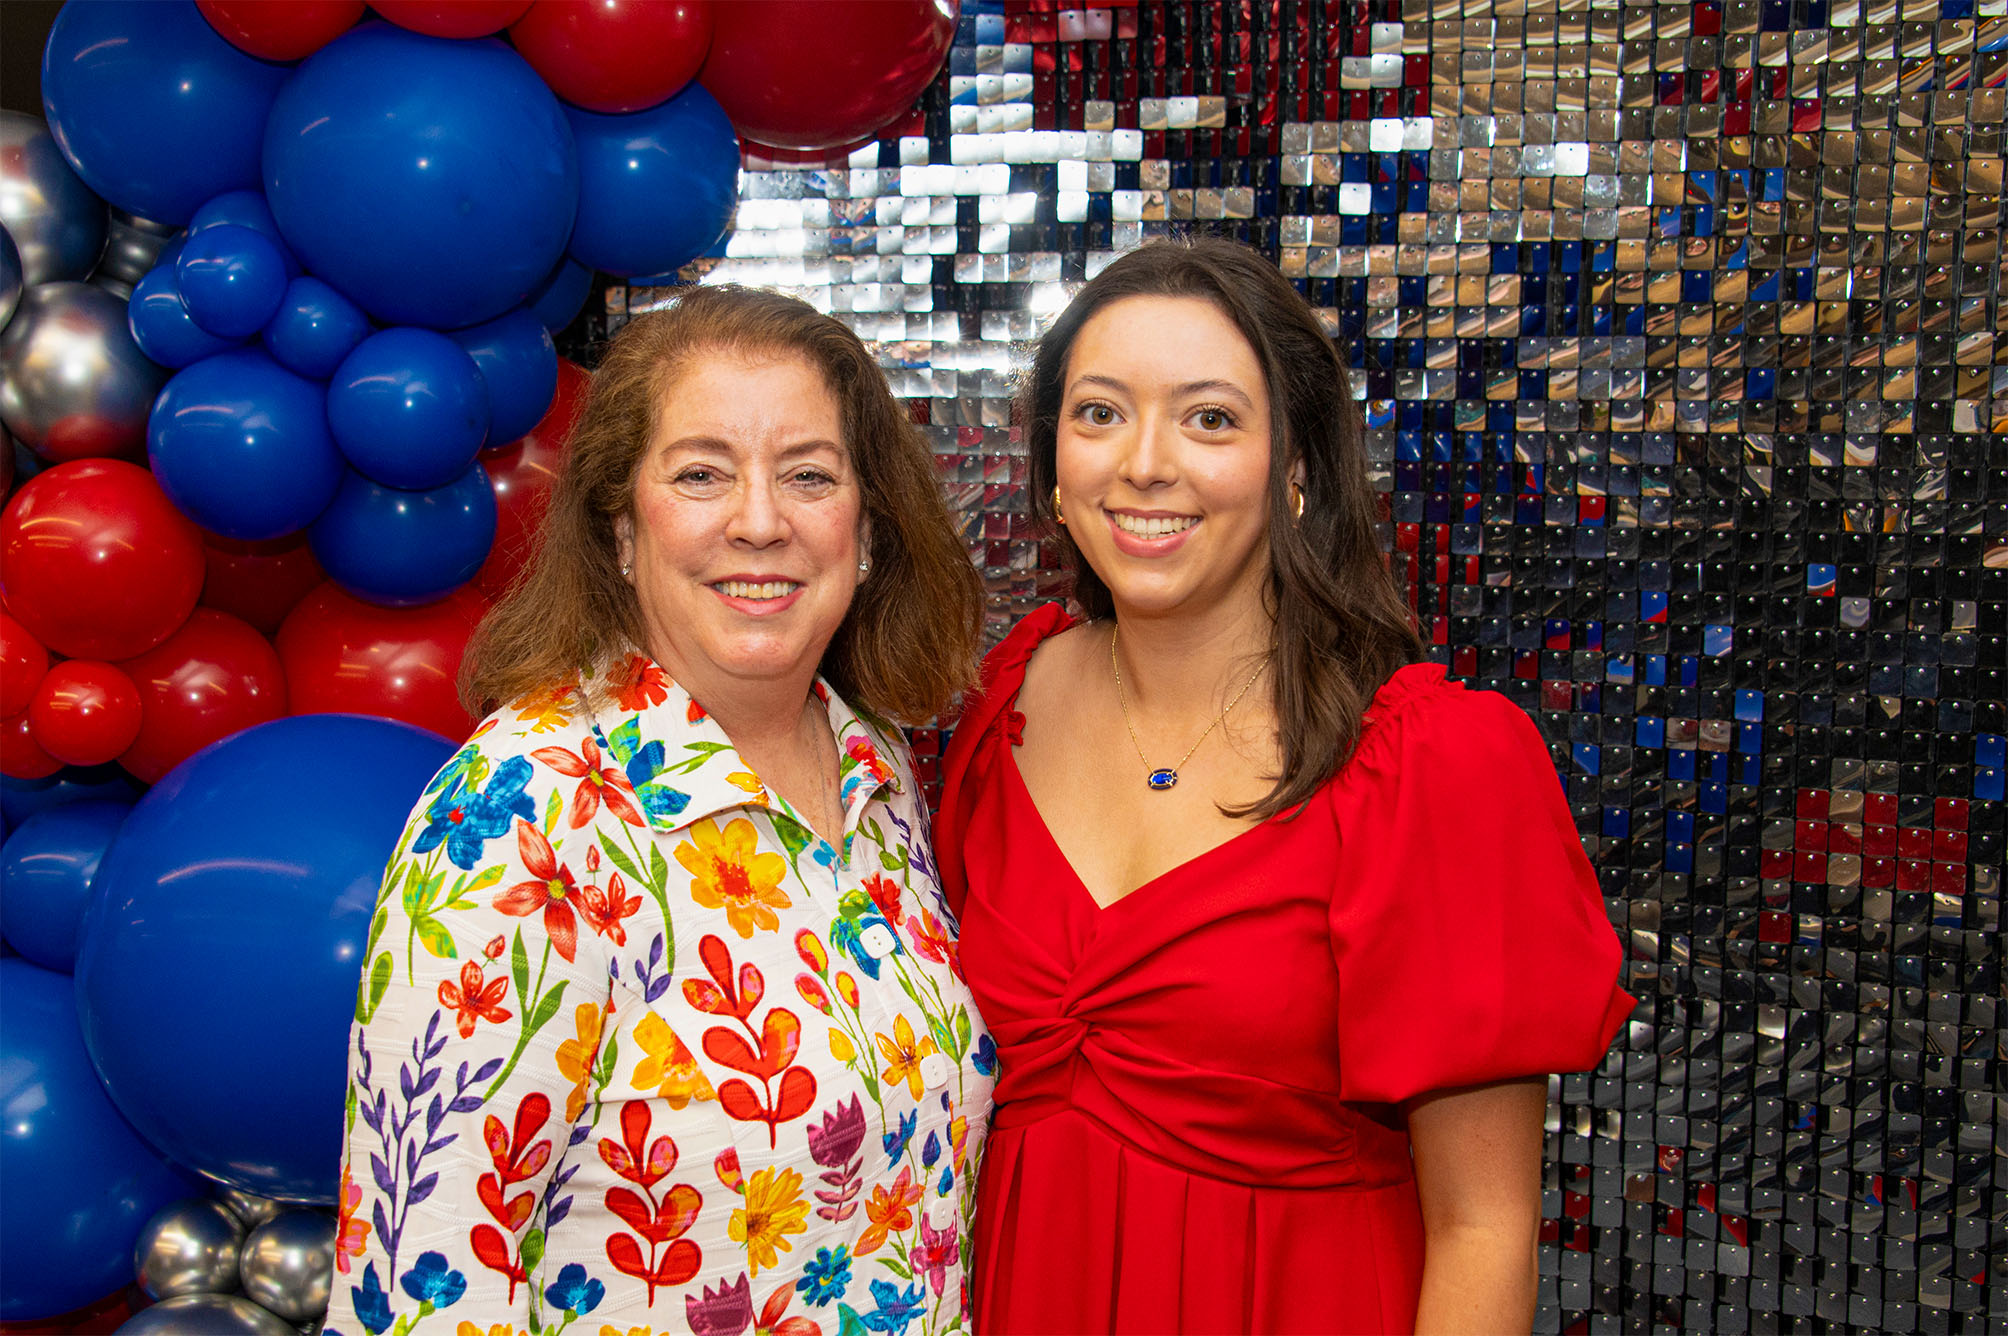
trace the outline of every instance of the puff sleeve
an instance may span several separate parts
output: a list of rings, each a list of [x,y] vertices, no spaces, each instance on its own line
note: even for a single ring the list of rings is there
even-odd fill
[[[1397,1102],[1428,1091],[1595,1066],[1635,1003],[1618,985],[1621,950],[1544,744],[1532,721],[1506,697],[1449,683],[1436,665],[1403,668],[1377,696],[1360,747],[1330,787],[1340,846],[1330,925],[1340,990],[1338,1034],[1342,1097],[1361,1102]]]

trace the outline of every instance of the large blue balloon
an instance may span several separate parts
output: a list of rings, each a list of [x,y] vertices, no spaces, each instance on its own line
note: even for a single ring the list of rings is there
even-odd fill
[[[591,292],[594,271],[567,255],[553,272],[526,300],[526,305],[550,333],[556,333],[569,326],[583,308]]]
[[[129,300],[128,324],[135,341],[147,358],[166,367],[176,370],[237,346],[237,341],[211,333],[196,323],[184,302],[174,264],[158,264],[141,278]]]
[[[544,82],[511,48],[494,39],[458,41],[429,37],[383,23],[367,23],[338,38],[304,62],[278,98],[266,129],[263,168],[267,196],[282,233],[306,265],[385,323],[451,328],[489,320],[519,303],[550,274],[570,235],[578,194],[578,162],[565,116]]]
[[[30,817],[0,847],[0,933],[22,956],[45,968],[68,974],[75,963],[79,925],[99,863],[130,809],[130,802],[89,801],[59,806]]]
[[[488,323],[455,332],[451,336],[469,355],[479,369],[491,413],[486,444],[497,447],[514,442],[535,427],[550,407],[557,384],[557,352],[549,333],[532,309],[524,306]]]
[[[243,1190],[267,1197],[325,1202],[334,1198],[345,1083],[345,1049],[378,882],[414,799],[452,749],[438,736],[406,724],[362,716],[311,715],[279,719],[225,738],[179,765],[136,806],[100,869],[77,964],[77,1005],[90,1055],[117,1105],[146,1137],[176,1161]]]
[[[113,762],[94,767],[69,767],[39,779],[24,779],[0,774],[0,815],[10,827],[17,828],[37,812],[75,802],[101,800],[131,803],[144,787],[121,767]]]
[[[568,250],[582,264],[620,276],[663,273],[678,268],[710,247],[726,229],[737,201],[739,146],[732,125],[710,93],[694,82],[676,96],[652,109],[627,115],[603,115],[566,106],[579,152],[580,206]]]
[[[328,422],[338,446],[354,468],[374,481],[394,487],[419,490],[441,486],[460,476],[474,459],[487,436],[490,418],[489,396],[473,357],[452,339],[429,329],[402,327],[375,333],[356,347],[335,372],[328,389]]]
[[[351,471],[331,504],[309,531],[311,548],[327,575],[360,599],[385,606],[409,606],[435,601],[474,577],[487,557],[497,525],[496,501],[486,473],[477,462],[447,485],[426,491],[409,491],[383,486]]]
[[[85,183],[115,206],[155,222],[180,225],[213,195],[259,182],[261,137],[271,105],[289,69],[247,56],[218,35],[189,0],[97,0],[64,6],[55,20],[44,54],[41,82],[48,123],[63,153]]]
[[[258,541],[297,532],[321,514],[341,483],[344,467],[327,428],[324,387],[289,372],[258,348],[232,350],[195,364],[178,373],[158,395],[148,422],[149,461],[157,479],[178,508],[203,527],[230,538]]]
[[[346,297],[320,279],[302,275],[290,283],[276,313],[263,333],[265,346],[275,359],[297,374],[322,381],[332,375],[345,357],[372,332],[368,317]]]
[[[103,1298],[133,1280],[133,1250],[140,1229],[159,1208],[199,1190],[197,1181],[165,1164],[120,1115],[100,1084],[80,1034],[72,980],[18,958],[0,959],[0,1255],[6,1258],[6,1283],[0,1286],[0,1320],[23,1321],[65,1314]],[[144,1044],[176,1029],[173,1019],[156,1010],[136,1018],[133,1040]],[[334,1095],[338,1118],[341,1091]]]
[[[257,334],[277,311],[288,282],[287,261],[279,244],[252,228],[233,223],[217,223],[188,235],[176,263],[177,278],[188,313],[200,327],[223,338],[240,339]]]

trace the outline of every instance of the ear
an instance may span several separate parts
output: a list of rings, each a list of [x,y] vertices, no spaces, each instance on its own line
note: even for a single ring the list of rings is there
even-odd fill
[[[1308,489],[1307,470],[1301,454],[1292,464],[1289,471],[1289,479],[1290,483],[1301,489]]]
[[[632,567],[634,556],[634,530],[632,514],[623,514],[616,517],[614,523],[614,531],[616,539],[618,564],[624,569]]]

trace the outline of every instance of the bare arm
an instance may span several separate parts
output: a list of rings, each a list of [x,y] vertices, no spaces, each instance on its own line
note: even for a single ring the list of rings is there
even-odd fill
[[[1531,1330],[1535,1306],[1546,1080],[1539,1077],[1424,1094],[1405,1104],[1425,1234],[1425,1260],[1415,1331],[1420,1335],[1526,1333]]]

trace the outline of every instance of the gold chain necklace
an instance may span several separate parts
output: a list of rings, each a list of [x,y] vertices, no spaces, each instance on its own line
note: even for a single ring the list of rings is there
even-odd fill
[[[1111,663],[1121,711],[1136,751],[1147,772],[1146,786],[1155,791],[1170,790],[1179,780],[1178,770],[1187,762],[1213,730],[1224,722],[1227,716],[1252,687],[1267,666],[1266,658],[1195,742],[1173,767],[1153,768],[1143,750],[1127,708],[1126,698],[1116,653],[1119,631],[1119,626],[1111,634]]]

